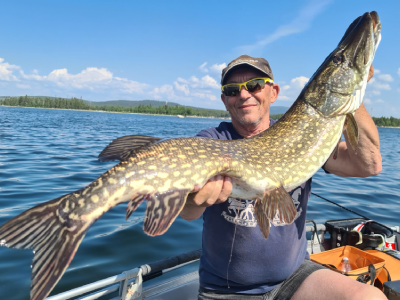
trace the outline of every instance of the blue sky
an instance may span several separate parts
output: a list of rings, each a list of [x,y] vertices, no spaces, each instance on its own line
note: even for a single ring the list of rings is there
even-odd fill
[[[37,95],[67,97],[74,96],[93,101],[116,100],[136,100],[151,99],[177,102],[183,105],[224,109],[220,96],[220,70],[231,60],[242,54],[266,58],[270,63],[277,83],[281,85],[281,93],[275,105],[290,106],[306,82],[339,41],[349,24],[358,16],[367,11],[375,10],[379,13],[382,24],[382,39],[374,61],[374,66],[377,72],[368,86],[364,102],[373,116],[392,116],[400,118],[400,20],[398,16],[400,1],[353,0],[349,1],[319,0],[289,1],[135,1],[17,1],[2,1],[0,64],[0,96]]]

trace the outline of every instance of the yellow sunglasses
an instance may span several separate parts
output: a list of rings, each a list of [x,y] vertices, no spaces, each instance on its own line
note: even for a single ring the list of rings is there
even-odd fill
[[[241,83],[234,83],[223,85],[221,88],[222,93],[226,96],[235,96],[240,93],[242,87],[243,85],[247,91],[251,92],[255,92],[259,91],[265,87],[265,83],[268,82],[273,83],[273,79],[265,77],[260,77],[262,78],[255,78],[245,82]]]

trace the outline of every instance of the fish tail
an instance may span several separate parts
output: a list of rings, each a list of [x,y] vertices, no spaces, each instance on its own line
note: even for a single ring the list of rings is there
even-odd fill
[[[86,221],[71,215],[65,205],[66,203],[70,204],[73,197],[71,193],[64,196],[36,206],[15,217],[0,227],[0,245],[11,248],[24,249],[34,249],[34,255],[32,263],[31,284],[31,300],[44,300],[62,276],[75,254],[79,245],[88,229],[94,221]]]

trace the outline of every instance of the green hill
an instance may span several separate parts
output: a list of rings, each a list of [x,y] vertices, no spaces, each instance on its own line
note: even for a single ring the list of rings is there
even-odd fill
[[[98,101],[92,101],[84,100],[87,104],[94,106],[105,106],[103,105],[112,106],[131,107],[146,106],[150,105],[153,107],[157,107],[166,105],[171,106],[184,106],[180,104],[173,102],[166,101],[148,100],[120,100]],[[281,114],[285,113],[288,109],[288,107],[282,106],[271,106],[270,111],[271,114]],[[186,106],[184,107],[191,107],[195,109],[206,109],[208,108],[203,108],[191,106]]]
[[[148,100],[138,100],[134,101],[130,100],[118,100],[98,101],[93,101],[83,100],[87,103],[93,106],[101,106],[105,105],[110,106],[134,107],[136,107],[142,105],[146,106],[150,105],[153,107],[157,107],[166,105],[166,101]],[[175,105],[181,106],[180,104],[173,102],[167,102],[168,107],[169,106],[177,106]]]

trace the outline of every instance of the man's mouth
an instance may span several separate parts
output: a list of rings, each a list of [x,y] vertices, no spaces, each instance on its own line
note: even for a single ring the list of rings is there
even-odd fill
[[[242,109],[251,109],[249,108],[254,107],[257,105],[253,104],[245,104],[247,105],[242,105],[237,108]]]

